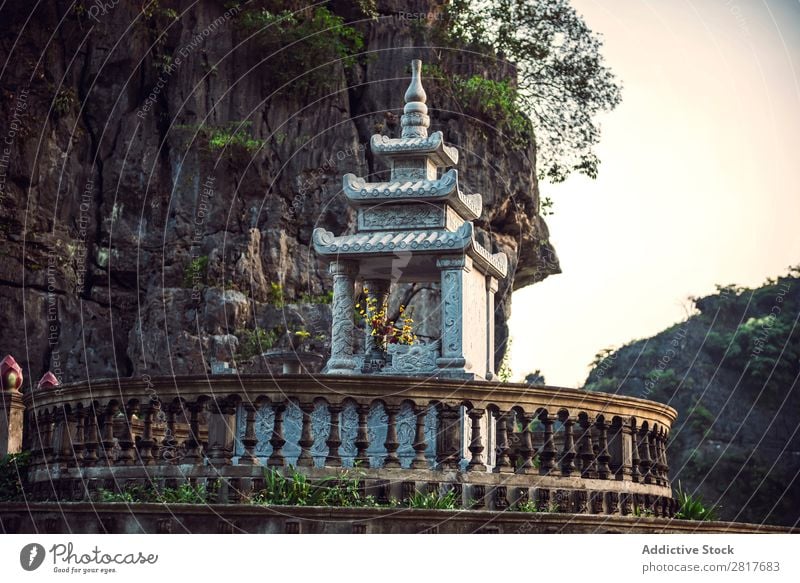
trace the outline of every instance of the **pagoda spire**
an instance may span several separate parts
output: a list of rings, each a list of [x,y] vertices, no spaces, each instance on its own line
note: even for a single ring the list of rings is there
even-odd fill
[[[404,97],[405,101],[404,114],[401,119],[402,133],[402,138],[427,138],[430,119],[427,114],[428,110],[426,103],[427,97],[421,81],[422,67],[422,60],[414,59],[411,63],[411,68],[412,78]]]

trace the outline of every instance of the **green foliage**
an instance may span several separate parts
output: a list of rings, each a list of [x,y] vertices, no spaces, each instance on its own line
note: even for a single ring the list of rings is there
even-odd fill
[[[489,0],[482,2],[467,0],[452,0],[448,9],[448,17],[443,24],[443,32],[451,44],[462,46],[466,44],[479,53],[501,55],[517,67],[519,83],[513,94],[516,109],[530,113],[540,149],[538,161],[540,176],[554,182],[561,182],[571,173],[576,171],[596,178],[599,161],[593,150],[600,138],[600,129],[596,119],[598,113],[614,109],[621,101],[621,90],[613,74],[606,66],[600,51],[602,44],[597,35],[591,32],[567,0],[549,0],[533,2],[514,0]],[[502,103],[513,96],[508,92],[502,92],[495,97]],[[496,63],[491,62],[486,65],[496,67]]]
[[[506,342],[504,354],[497,372],[497,375],[500,381],[506,383],[510,382],[513,376],[513,372],[510,364],[511,358],[511,347],[512,339],[509,337]]]
[[[209,257],[204,255],[205,256],[199,256],[192,259],[184,275],[183,285],[187,288],[194,288],[196,284],[197,286],[203,285],[204,286],[208,284],[208,271]]]
[[[549,197],[546,196],[540,199],[540,214],[543,216],[552,216],[554,213],[553,206],[554,208],[554,201]]]
[[[301,294],[300,299],[300,303],[313,304],[321,304],[328,305],[332,303],[333,297],[333,291],[328,291],[318,295],[306,293]]]
[[[215,126],[208,125],[180,124],[174,126],[175,130],[188,132],[187,139],[192,142],[196,140],[201,146],[207,148],[208,152],[224,151],[233,158],[242,153],[253,154],[261,150],[266,145],[266,140],[253,138],[249,133],[249,129],[252,125],[252,121],[232,121],[227,123]]]
[[[614,377],[603,376],[597,380],[589,382],[584,386],[584,389],[591,392],[597,392],[616,393],[619,386],[619,380]]]
[[[545,386],[546,382],[545,378],[542,373],[540,369],[536,369],[535,371],[525,376],[525,383],[532,386]]]
[[[77,102],[77,98],[74,89],[70,87],[63,87],[54,98],[53,103],[53,111],[59,117],[64,115],[73,109]]]
[[[21,499],[23,495],[23,484],[29,468],[30,460],[30,452],[22,452],[15,454],[8,454],[0,458],[0,501],[9,501]]]
[[[274,347],[283,331],[277,328],[269,330],[257,326],[252,330],[246,329],[238,331],[235,334],[239,340],[236,356],[236,360],[246,360],[258,355]]]
[[[203,130],[208,142],[209,149],[213,151],[226,149],[233,150],[238,149],[243,150],[248,153],[255,153],[264,147],[266,140],[256,139],[247,134],[245,128],[249,127],[253,122],[231,122],[222,126],[216,127],[207,127]]]
[[[270,282],[269,287],[267,290],[267,299],[268,303],[275,305],[277,307],[284,307],[286,303],[283,288],[281,284],[276,282]]]
[[[262,505],[322,506],[341,507],[353,507],[376,506],[374,498],[363,493],[363,473],[353,470],[343,470],[334,478],[327,478],[315,484],[306,476],[290,466],[286,475],[274,468],[264,468],[265,487],[251,498],[251,503]]]
[[[471,105],[477,114],[494,121],[495,125],[508,136],[515,145],[521,146],[532,139],[532,129],[530,120],[522,110],[516,88],[508,80],[496,81],[476,75],[467,78],[456,75],[450,78],[457,98],[462,104]]]
[[[615,352],[616,349],[612,347],[606,347],[597,352],[591,364],[592,367],[596,367],[598,366]]]
[[[451,93],[468,115],[477,117],[484,121],[489,122],[516,146],[523,147],[533,139],[531,122],[527,115],[521,108],[517,89],[511,81],[490,79],[480,75],[467,76],[444,71],[440,64],[424,63],[422,74],[427,81],[442,84],[443,89]]]
[[[296,92],[323,88],[332,76],[332,66],[340,59],[345,68],[351,68],[356,62],[356,54],[364,48],[364,38],[356,28],[345,24],[344,19],[335,15],[326,6],[310,6],[298,11],[292,11],[289,2],[281,1],[246,3],[236,21],[244,33],[255,36],[254,42],[258,43],[265,56],[271,79],[279,86],[286,85],[286,90]],[[361,4],[369,9],[371,2],[362,0]]]
[[[101,489],[97,494],[99,502],[144,503],[183,504],[206,504],[210,502],[215,494],[214,488],[211,492],[202,484],[194,484],[184,483],[175,488],[165,488],[159,489],[152,485],[135,485],[127,487],[117,492]]]
[[[533,513],[539,512],[541,511],[539,507],[535,501],[525,500],[526,501],[516,503],[511,509],[513,511]]]
[[[265,505],[322,506],[323,492],[320,488],[314,486],[306,476],[290,466],[285,477],[279,470],[272,468],[264,468],[265,487],[253,496],[251,503]]]
[[[416,492],[406,501],[406,505],[410,508],[431,509],[456,509],[457,500],[455,492],[451,490],[442,495],[437,492],[432,492],[426,493]]]
[[[653,385],[646,385],[651,387],[650,392],[658,392],[667,389],[673,389],[680,384],[681,379],[674,369],[671,368],[667,369],[657,369],[651,370],[646,379]]]
[[[340,472],[337,478],[323,480],[320,484],[322,491],[322,497],[323,505],[327,506],[344,507],[353,507],[378,506],[374,498],[365,494],[363,487],[364,472],[354,468],[354,470],[344,470]]]
[[[679,507],[678,511],[675,516],[675,518],[687,520],[708,521],[717,520],[717,506],[708,506],[697,496],[695,496],[683,490],[681,483],[679,482],[676,494]]]

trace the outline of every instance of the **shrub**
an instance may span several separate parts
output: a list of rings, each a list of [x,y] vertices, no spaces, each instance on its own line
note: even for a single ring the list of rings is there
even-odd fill
[[[442,495],[437,492],[424,493],[416,492],[408,499],[406,503],[409,508],[434,509],[455,509],[457,501],[455,492],[451,490]]]
[[[22,497],[23,493],[23,485],[28,469],[30,461],[30,452],[23,452],[15,454],[8,454],[0,458],[0,501],[7,501],[16,500]]]
[[[281,284],[276,282],[270,282],[269,287],[267,291],[267,302],[272,304],[278,307],[284,307],[286,303],[285,301],[284,292],[283,288]]]
[[[690,494],[683,490],[681,483],[679,481],[676,493],[679,509],[674,518],[687,520],[706,521],[717,520],[717,506],[707,506],[698,496]]]
[[[331,304],[333,299],[333,291],[328,291],[318,295],[306,293],[301,294],[300,299],[300,303],[313,304]]]
[[[197,284],[199,287],[202,283],[203,287],[208,284],[208,269],[209,257],[204,255],[205,256],[199,256],[192,259],[184,275],[184,287],[189,288],[194,288]]]
[[[236,332],[236,335],[239,340],[236,356],[236,360],[247,360],[268,350],[274,347],[280,336],[283,330],[276,328],[269,330],[257,326],[252,330],[247,329]]]
[[[292,11],[286,2],[270,2],[270,9],[252,4],[244,9],[238,18],[239,27],[249,35],[256,35],[253,41],[259,44],[262,52],[269,56],[266,63],[270,70],[270,77],[278,87],[296,94],[316,88],[323,88],[332,76],[331,65],[341,60],[345,68],[351,68],[356,62],[356,55],[364,46],[363,35],[355,28],[345,24],[344,19],[335,15],[325,6],[308,7],[299,11]]]
[[[202,484],[195,484],[184,483],[175,488],[167,488],[159,489],[152,485],[135,485],[127,487],[118,492],[111,491],[102,489],[98,491],[98,501],[103,502],[182,504],[208,504],[215,493],[216,486],[210,491]]]

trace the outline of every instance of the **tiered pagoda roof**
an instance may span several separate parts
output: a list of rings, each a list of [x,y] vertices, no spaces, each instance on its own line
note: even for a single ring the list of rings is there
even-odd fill
[[[371,140],[372,153],[389,162],[391,170],[390,180],[383,182],[372,182],[349,173],[343,177],[343,190],[349,204],[359,212],[356,233],[338,236],[322,228],[315,229],[313,239],[316,252],[321,255],[341,259],[352,258],[362,261],[369,256],[391,255],[401,250],[415,254],[468,254],[486,274],[503,279],[507,274],[507,257],[502,253],[491,253],[476,241],[472,221],[480,217],[482,210],[481,194],[464,194],[459,187],[457,170],[449,167],[456,165],[459,157],[457,149],[445,144],[442,132],[438,131],[428,136],[429,119],[425,93],[420,80],[421,61],[413,61],[412,66],[412,81],[405,95],[404,114],[401,119],[402,133],[399,139],[375,134]],[[407,267],[413,272],[415,264],[412,260]]]

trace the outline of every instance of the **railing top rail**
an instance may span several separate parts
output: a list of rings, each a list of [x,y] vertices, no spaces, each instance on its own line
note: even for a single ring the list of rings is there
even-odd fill
[[[244,401],[256,402],[260,398],[271,400],[294,398],[306,401],[321,397],[335,404],[350,398],[357,401],[380,399],[388,403],[398,403],[406,400],[439,402],[450,405],[465,403],[482,408],[492,405],[506,411],[518,406],[525,410],[546,409],[553,415],[563,408],[573,413],[581,411],[607,415],[609,422],[613,416],[642,418],[669,428],[677,415],[676,410],[664,404],[640,398],[551,386],[533,387],[526,384],[370,375],[318,375],[301,374],[276,376],[266,375],[197,375],[98,379],[86,382],[64,384],[56,388],[29,391],[24,394],[25,407],[40,409],[71,403],[117,400],[124,403],[132,399],[170,402],[178,398],[192,401],[200,396],[217,399],[237,397]]]

